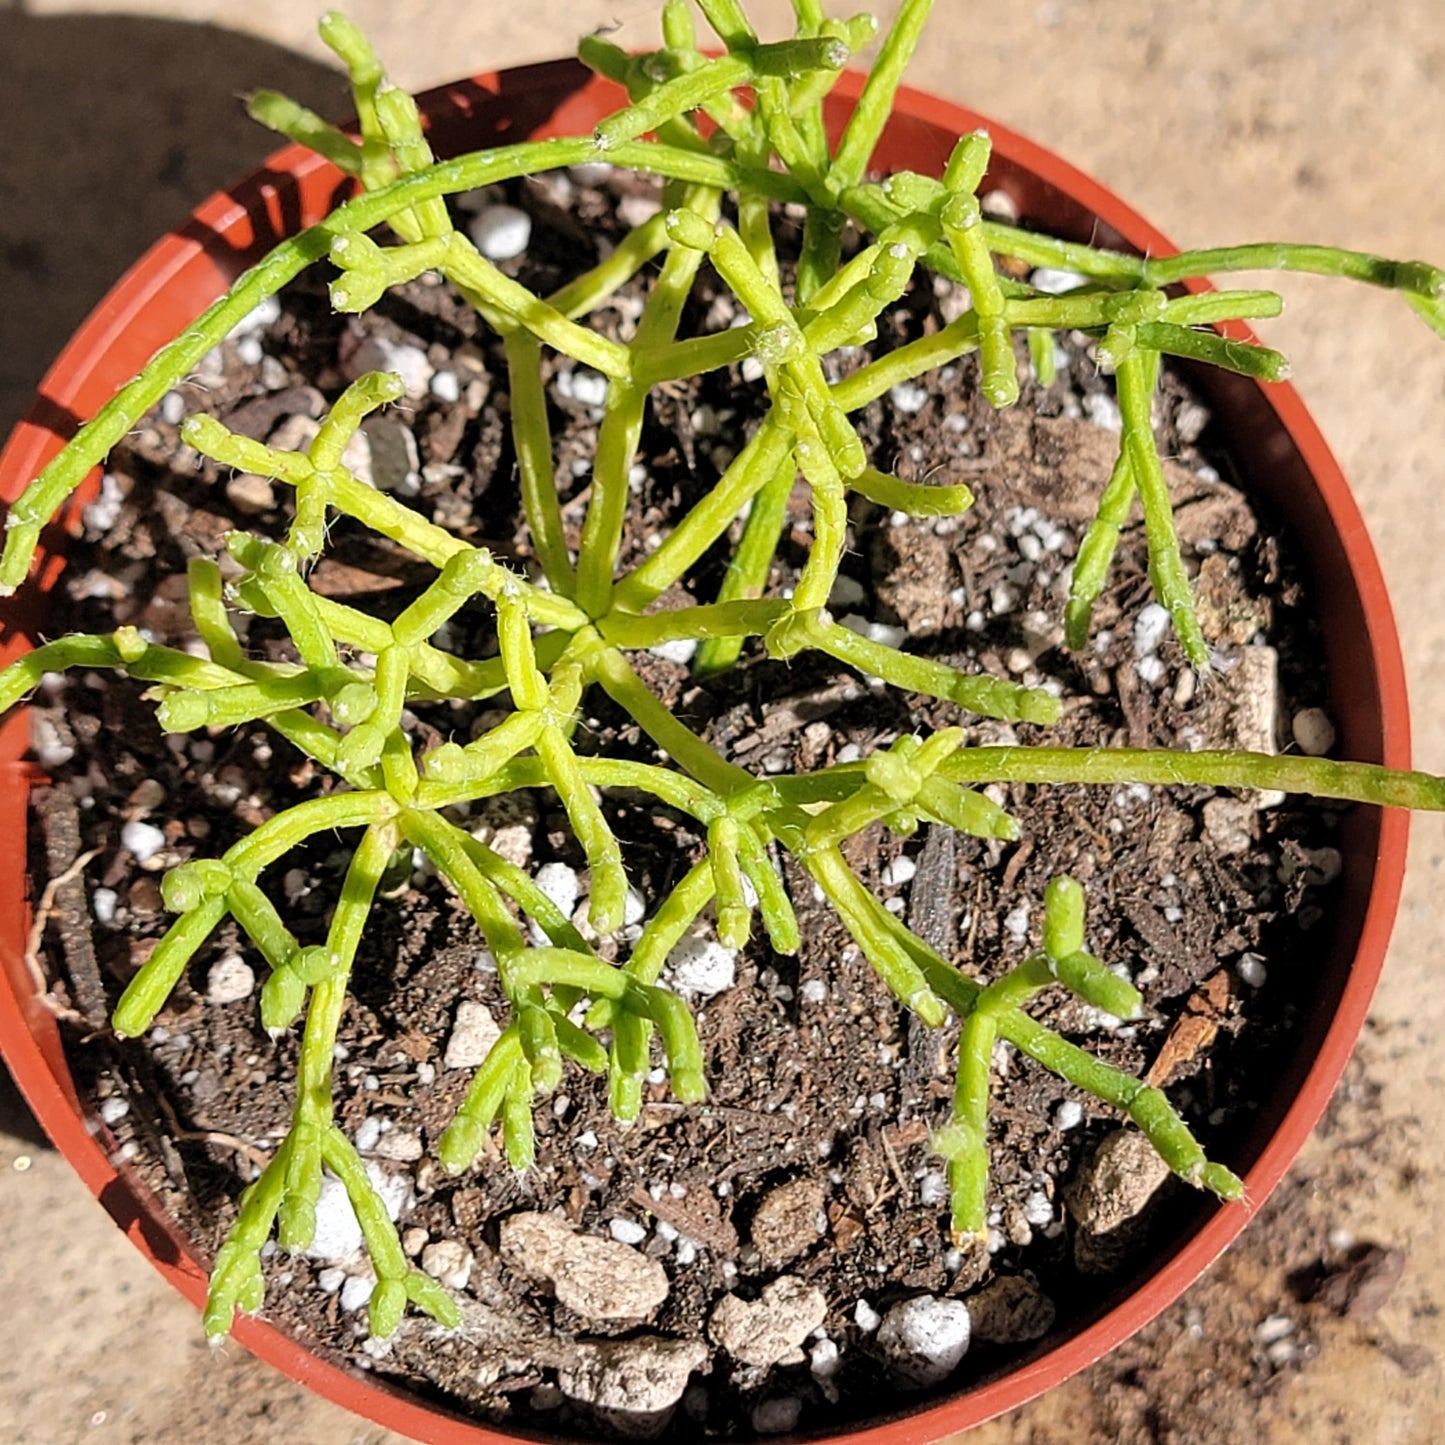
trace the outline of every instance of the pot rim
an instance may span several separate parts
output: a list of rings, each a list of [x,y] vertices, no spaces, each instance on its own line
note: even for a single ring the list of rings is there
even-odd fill
[[[1293,1100],[1247,1171],[1243,1202],[1203,1207],[1204,1221],[1168,1259],[1103,1315],[1013,1371],[902,1416],[837,1434],[786,1437],[862,1445],[924,1445],[1019,1406],[1102,1357],[1170,1305],[1228,1246],[1276,1186],[1323,1112],[1362,1027],[1384,958],[1403,879],[1409,815],[1390,809],[1372,820],[1373,868],[1354,955],[1341,996]],[[8,501],[60,446],[59,435],[98,407],[130,372],[113,368],[99,385],[94,375],[122,337],[142,359],[172,335],[169,321],[152,337],[143,318],[147,305],[199,263],[213,272],[218,293],[242,256],[266,249],[294,219],[297,190],[336,190],[343,180],[324,160],[294,144],[280,149],[244,182],[203,202],[183,228],[159,241],[123,276],[84,322],[44,377],[35,404],[0,456],[0,492]],[[37,770],[22,761],[28,734],[22,709],[0,724],[0,1049],[34,1114],[83,1181],[160,1273],[197,1307],[205,1300],[206,1274],[151,1195],[112,1163],[97,1123],[83,1115],[60,1048],[56,1019],[36,997],[26,967],[26,795]],[[1358,596],[1363,648],[1378,697],[1376,759],[1396,768],[1409,766],[1409,728],[1403,662],[1382,575],[1357,506],[1320,432],[1291,386],[1252,384],[1304,460]],[[374,1378],[324,1362],[261,1317],[239,1316],[233,1336],[246,1348],[309,1388],[375,1422],[433,1445],[494,1445],[518,1439],[561,1441],[576,1437],[521,1431],[502,1433]],[[904,86],[895,103],[895,123],[924,125],[953,138],[982,126],[990,132],[997,160],[1029,170],[1050,188],[1093,212],[1134,249],[1165,256],[1178,248],[1102,186],[1040,146],[967,108]],[[579,133],[579,119],[614,108],[622,92],[570,59],[496,72],[436,88],[418,98],[425,115],[467,118],[480,103],[539,92],[557,97],[535,135]],[[7,608],[0,663],[21,651],[41,596],[63,568],[52,534],[38,571]],[[865,77],[846,71],[833,94],[843,103],[855,102]]]

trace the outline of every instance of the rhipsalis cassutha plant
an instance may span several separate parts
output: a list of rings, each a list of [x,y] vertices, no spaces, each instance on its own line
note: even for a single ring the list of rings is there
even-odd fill
[[[309,1244],[325,1168],[352,1198],[379,1281],[369,1305],[372,1331],[391,1332],[409,1301],[448,1324],[460,1318],[445,1290],[412,1267],[356,1153],[333,1119],[332,1063],[354,958],[397,850],[424,855],[463,901],[495,961],[512,1014],[438,1145],[447,1170],[470,1170],[499,1120],[507,1162],[524,1171],[533,1159],[532,1107],[575,1067],[607,1075],[615,1117],[634,1121],[657,1049],[682,1104],[707,1097],[702,1049],[688,1005],[658,981],[671,951],[710,907],[721,942],[736,949],[759,927],[782,954],[800,945],[780,858],[788,853],[832,905],[889,990],[926,1026],[961,1020],[955,1103],[934,1142],[948,1162],[955,1240],[970,1245],[986,1233],[990,1060],[998,1038],[1133,1118],[1179,1176],[1228,1200],[1241,1182],[1206,1156],[1163,1093],[1115,1070],[1028,1016],[1030,998],[1055,984],[1121,1019],[1141,1008],[1135,989],[1087,951],[1084,888],[1062,875],[1047,888],[1042,947],[987,984],[933,950],[881,904],[849,866],[841,845],[875,823],[908,834],[922,822],[992,840],[1018,837],[1016,821],[982,791],[988,783],[1140,783],[1282,789],[1388,807],[1445,808],[1445,779],[1354,763],[1232,752],[965,746],[961,727],[900,739],[870,757],[801,775],[751,773],[681,723],[638,676],[630,652],[695,639],[698,675],[730,667],[750,638],[781,660],[813,648],[886,686],[955,704],[960,714],[1050,725],[1061,700],[1003,677],[973,675],[854,633],[828,611],[847,538],[850,495],[911,516],[940,517],[970,507],[967,488],[899,479],[870,456],[850,416],[904,381],[976,353],[984,396],[997,408],[1017,401],[1020,337],[1037,370],[1052,366],[1053,332],[1089,332],[1117,384],[1121,446],[1074,564],[1064,626],[1070,647],[1082,646],[1123,525],[1142,508],[1152,586],[1195,670],[1211,663],[1185,572],[1150,414],[1162,356],[1181,356],[1271,380],[1287,371],[1276,351],[1221,335],[1215,324],[1275,315],[1281,300],[1262,289],[1180,294],[1176,284],[1204,274],[1273,267],[1335,274],[1394,289],[1437,330],[1445,330],[1444,274],[1431,266],[1305,245],[1245,246],[1148,259],[1053,239],[988,219],[979,203],[991,149],[985,133],[961,137],[942,175],[870,178],[867,167],[930,3],[905,0],[837,145],[825,136],[821,103],[844,65],[876,36],[873,18],[826,19],[817,0],[795,0],[796,35],[760,44],[737,0],[698,0],[725,53],[705,55],[683,0],[667,0],[661,49],[633,57],[596,35],[581,43],[583,61],[625,87],[632,102],[585,136],[506,145],[435,163],[411,97],[391,86],[357,28],[335,13],[320,28],[352,77],[358,133],[349,135],[274,92],[251,98],[256,119],[317,150],[358,183],[356,197],[272,251],[101,409],[8,511],[0,589],[24,583],[42,529],[110,448],[250,312],[308,267],[329,263],[334,308],[360,313],[397,285],[437,272],[505,339],[510,413],[535,573],[490,554],[353,476],[342,455],[365,415],[400,398],[399,378],[372,372],[339,395],[305,451],[280,450],[195,414],[182,438],[217,463],[273,479],[292,493],[280,539],[234,532],[223,558],[193,560],[188,579],[197,650],[160,647],[132,628],[47,642],[0,674],[0,709],[15,705],[47,671],[109,667],[149,684],[161,728],[181,733],[260,720],[338,780],[333,790],[272,816],[219,857],[188,861],[165,876],[162,897],[176,918],[114,1010],[118,1035],[145,1031],[196,951],[229,916],[271,969],[259,1002],[266,1029],[301,1031],[292,1127],[252,1185],[215,1265],[205,1327],[214,1336],[263,1300],[259,1251],[274,1231],[286,1250]],[[621,788],[695,818],[707,848],[652,911],[623,964],[606,961],[532,879],[461,826],[457,806],[535,787],[553,789],[590,867],[590,938],[619,929],[629,891],[627,861],[598,798]],[[490,261],[452,223],[449,194],[599,159],[663,178],[664,209],[551,296],[535,295]],[[721,475],[637,567],[618,566],[639,436],[654,388],[753,358],[767,412]],[[580,546],[568,546],[555,478],[543,361],[554,351],[596,370],[607,383]],[[308,580],[338,516],[382,536],[426,568],[430,580],[391,622],[319,593]],[[317,833],[338,834],[351,850],[323,944],[301,946],[274,901],[278,864]],[[830,381],[824,358],[869,340],[921,270],[967,285],[971,305],[946,326]],[[593,755],[575,746],[588,690],[603,690],[665,757],[658,765]],[[419,748],[413,705],[495,698],[500,719],[471,741]],[[800,475],[811,499],[811,549],[790,596],[765,595],[789,497]],[[679,335],[680,318],[705,262],[736,296],[747,324],[716,333]],[[715,602],[669,609],[657,603],[747,513]],[[625,341],[587,324],[621,286],[647,275],[646,303]],[[232,622],[237,612],[277,619],[291,641],[289,662],[250,657]],[[457,656],[445,624],[463,609],[489,617],[495,656]],[[803,208],[802,247],[785,286],[772,232],[777,202]],[[1073,272],[1072,290],[1045,295],[1000,261]],[[845,221],[866,237],[845,259]]]

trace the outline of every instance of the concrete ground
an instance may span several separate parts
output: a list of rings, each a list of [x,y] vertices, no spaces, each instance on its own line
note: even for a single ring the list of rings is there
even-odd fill
[[[1445,259],[1445,37],[1436,0],[1221,0],[1187,7],[1128,1],[1028,0],[1011,9],[941,0],[911,79],[1035,137],[1119,192],[1182,246],[1275,237],[1326,241],[1398,255]],[[267,152],[232,97],[271,84],[333,115],[346,110],[343,92],[311,32],[319,6],[264,0],[241,7],[215,0],[0,1],[0,82],[7,134],[0,160],[0,431],[10,426],[54,351],[115,276],[159,231]],[[208,1353],[191,1309],[169,1294],[40,1139],[13,1093],[0,1098],[0,1294],[6,1314],[0,1369],[0,1438],[32,1443],[228,1441],[228,1445],[377,1445],[398,1439],[311,1398],[238,1351]],[[1296,382],[1355,485],[1395,596],[1414,699],[1418,762],[1445,772],[1445,572],[1432,536],[1445,460],[1445,347],[1391,298],[1308,278],[1278,278],[1291,308],[1265,335],[1293,358]],[[1409,1250],[1407,1277],[1382,1317],[1395,1337],[1430,1351],[1438,1362],[1407,1375],[1379,1351],[1342,1351],[1287,1379],[1259,1408],[1255,1432],[1262,1442],[1423,1442],[1445,1439],[1445,1235],[1433,1224],[1445,1202],[1445,1134],[1426,1128],[1409,1159],[1339,1206],[1355,1233]],[[620,22],[623,43],[650,40],[652,0],[533,0],[526,6],[435,0],[425,7],[364,0],[349,7],[407,87],[557,54],[584,28]],[[1445,996],[1430,985],[1439,954],[1431,919],[1445,901],[1445,825],[1418,820],[1401,921],[1374,1015],[1384,1130],[1394,1130],[1440,1095]],[[971,1438],[977,1442],[1071,1441],[1075,1384]],[[787,4],[752,0],[763,29],[781,27]]]

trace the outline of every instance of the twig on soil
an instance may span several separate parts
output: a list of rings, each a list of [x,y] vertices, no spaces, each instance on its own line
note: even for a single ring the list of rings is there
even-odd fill
[[[173,1131],[173,1138],[180,1142],[202,1142],[229,1149],[243,1156],[259,1170],[264,1171],[272,1157],[257,1147],[238,1137],[221,1131],[209,1130],[187,1130],[178,1128]]]
[[[712,1250],[721,1260],[736,1256],[739,1237],[730,1222],[720,1216],[710,1218],[696,1211],[691,1210],[667,1193],[656,1199],[644,1188],[640,1186],[629,1197],[637,1207],[676,1229],[685,1237]]]
[[[908,1183],[904,1175],[897,1153],[889,1136],[889,1130],[883,1129],[879,1135],[883,1149],[891,1170],[898,1184],[900,1197],[906,1200],[909,1190]]]
[[[159,1110],[164,1115],[168,1138],[173,1142],[206,1142],[229,1148],[243,1155],[260,1170],[264,1170],[274,1155],[232,1134],[219,1131],[188,1129],[181,1124],[172,1101],[162,1092],[157,1091],[154,1095]]]

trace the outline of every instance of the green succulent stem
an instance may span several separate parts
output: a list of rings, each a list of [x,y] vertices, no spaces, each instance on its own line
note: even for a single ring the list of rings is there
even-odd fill
[[[932,7],[932,0],[903,0],[892,27],[887,34],[834,156],[828,174],[829,191],[835,196],[860,182],[890,116],[898,86],[922,35],[922,31]]]
[[[1149,576],[1158,600],[1166,608],[1185,655],[1193,667],[1202,674],[1210,670],[1210,654],[1194,606],[1191,588],[1183,563],[1162,466],[1153,429],[1151,407],[1157,376],[1157,355],[1136,348],[1119,361],[1117,373],[1119,401],[1123,430],[1123,446],[1143,509],[1149,553]]]
[[[1429,773],[1289,754],[1277,755],[1230,750],[1179,751],[1162,749],[1108,748],[1095,749],[1044,747],[978,747],[956,753],[940,766],[940,773],[959,783],[1129,784],[1278,790],[1311,796],[1383,806],[1435,811],[1445,809],[1445,779]]]
[[[0,568],[0,595],[13,591],[28,573],[41,529],[90,472],[151,407],[260,304],[309,266],[327,256],[335,236],[362,233],[429,199],[497,183],[521,175],[586,163],[594,157],[591,139],[525,142],[430,166],[339,206],[322,222],[285,241],[244,274],[175,341],[167,345],[87,423],[10,508]],[[632,142],[609,154],[613,163],[716,188],[732,188],[740,174],[728,160],[646,142]],[[747,176],[747,183],[775,199],[802,199],[802,193],[783,177],[762,173]],[[616,366],[615,354],[603,347],[597,353]]]
[[[790,460],[780,466],[753,499],[738,548],[730,561],[718,594],[718,606],[759,598],[766,588],[786,517],[787,505],[794,481],[794,468]],[[730,632],[726,634],[706,635],[697,653],[695,671],[701,676],[723,671],[734,664],[740,655],[744,638],[752,633]],[[761,630],[765,632],[774,623],[770,620]]]

